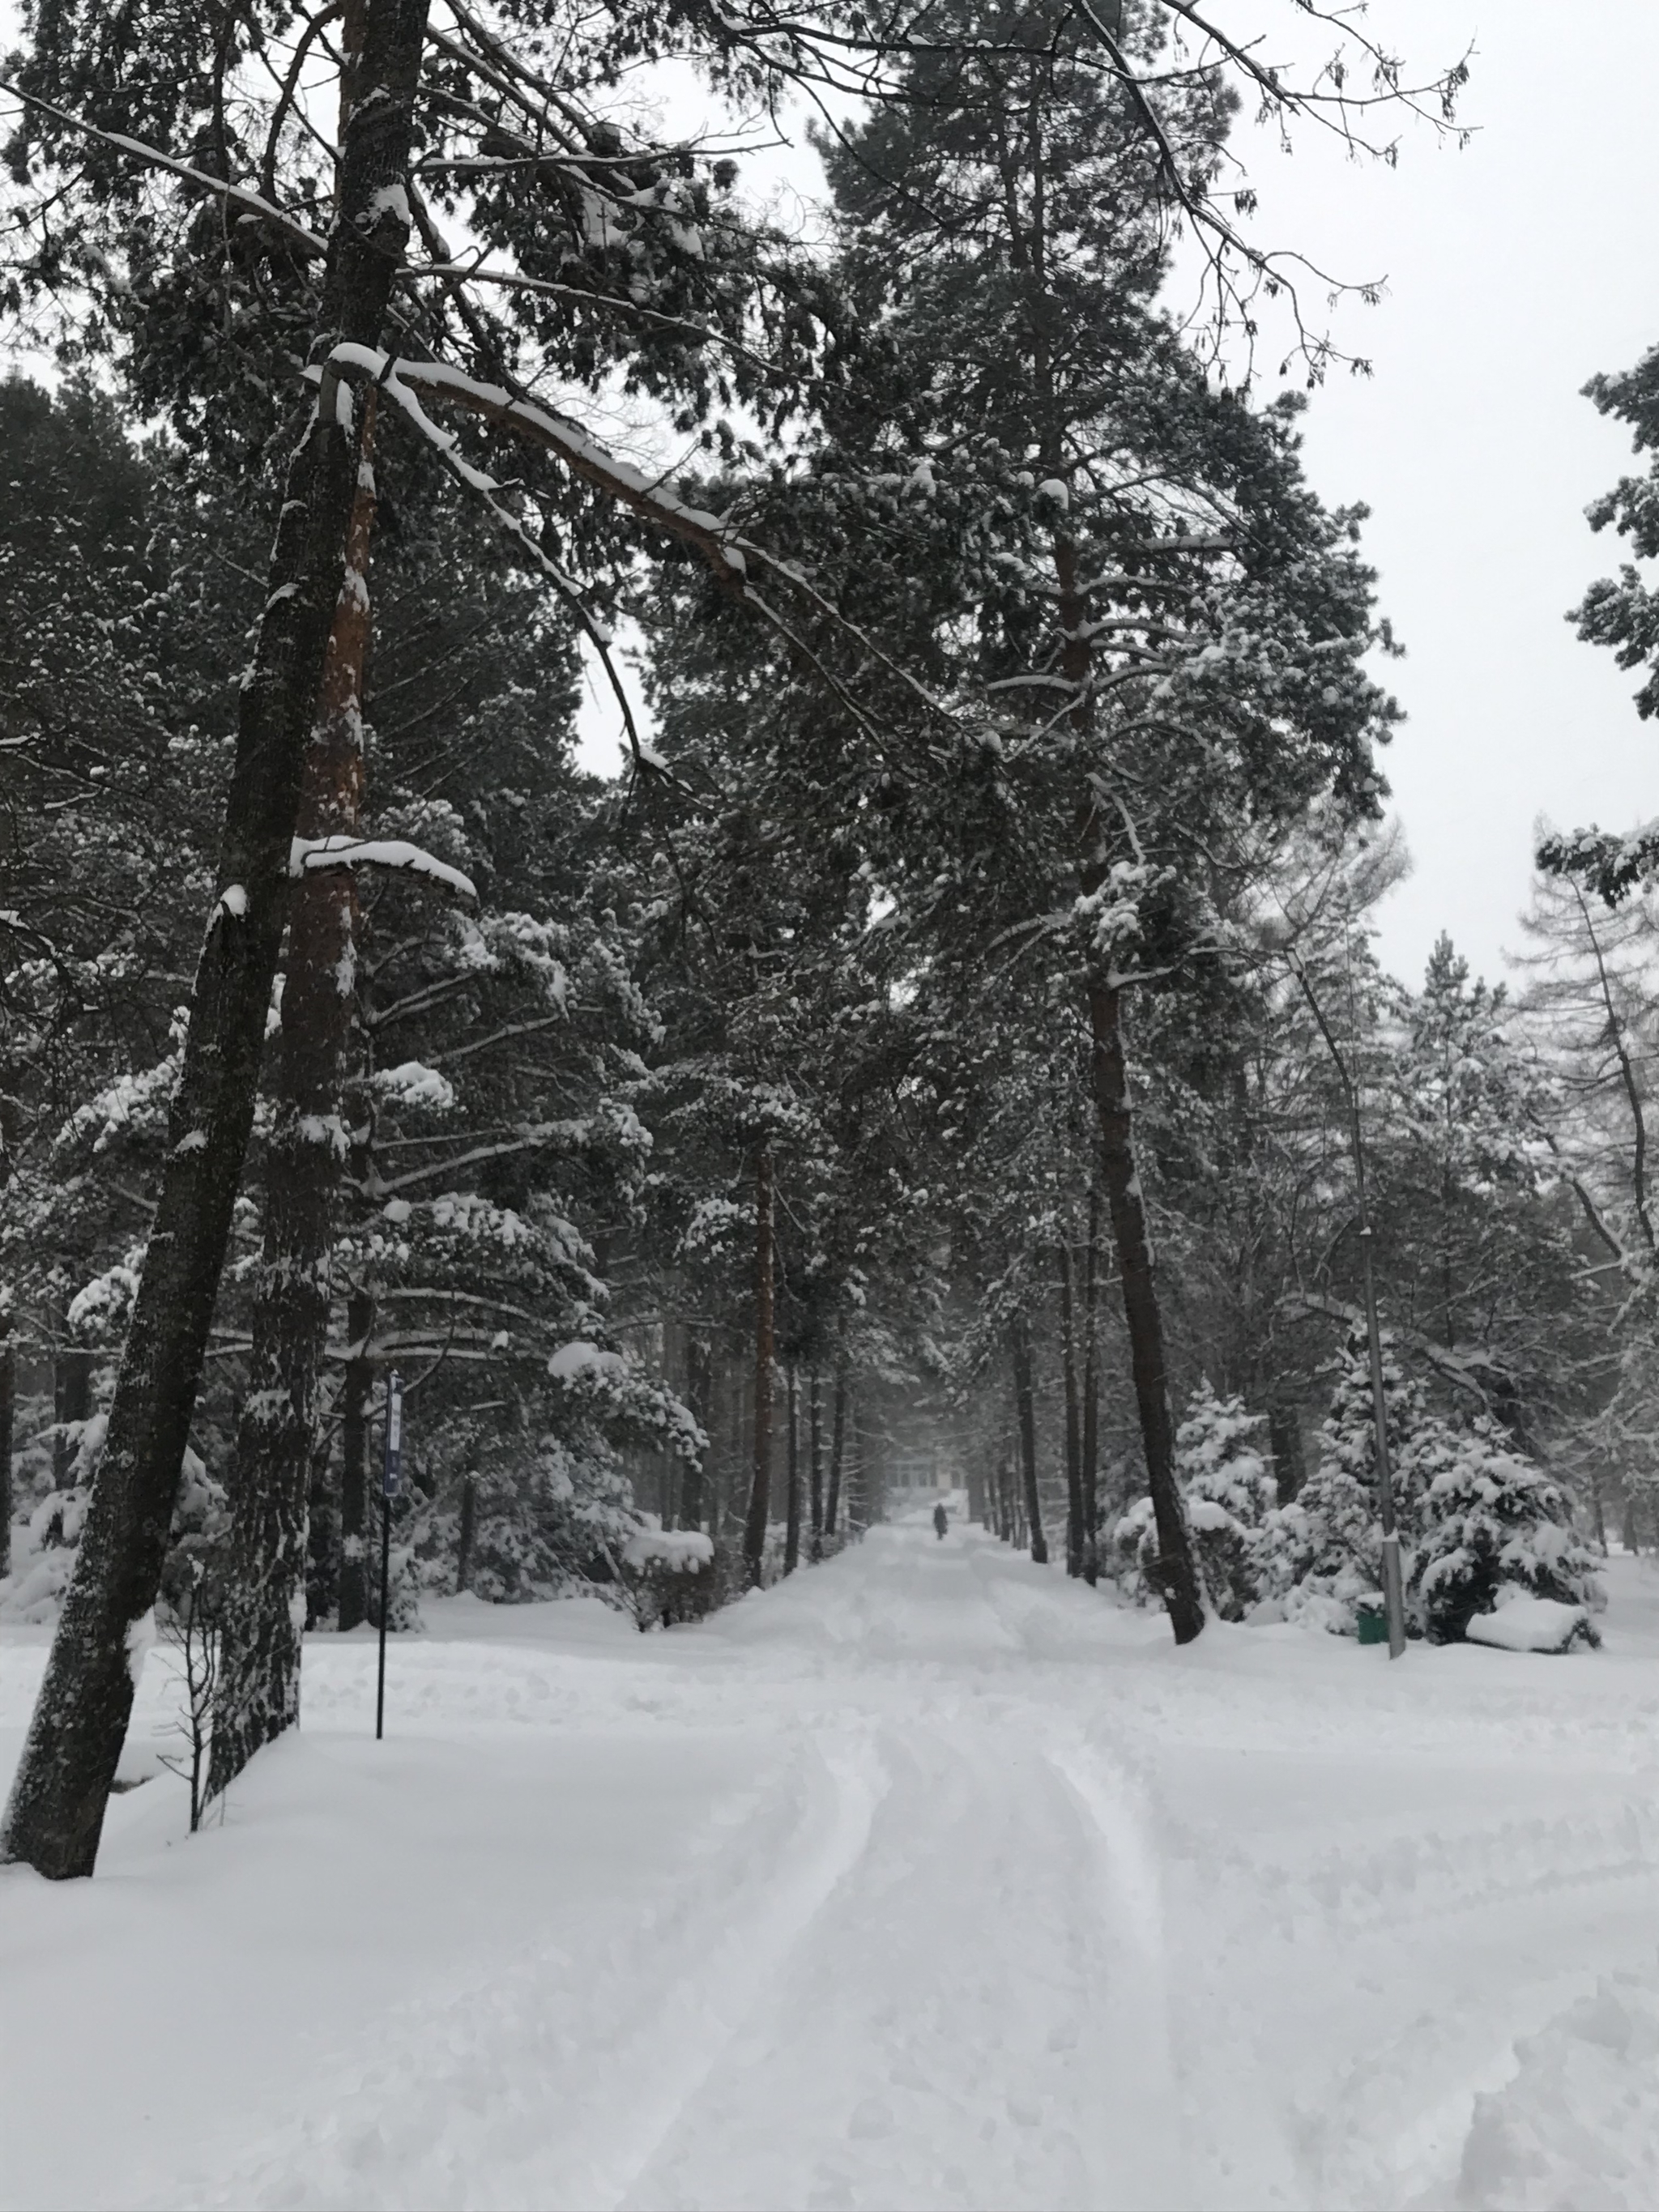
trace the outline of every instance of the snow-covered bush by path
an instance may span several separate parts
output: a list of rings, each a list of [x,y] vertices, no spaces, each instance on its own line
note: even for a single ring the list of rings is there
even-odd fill
[[[657,1516],[646,1513],[623,1548],[620,1559],[624,1586],[630,1595],[636,1620],[642,1632],[659,1624],[665,1626],[702,1617],[719,1602],[720,1592],[714,1568],[715,1553],[712,1539],[698,1530],[664,1530]]]
[[[1376,1474],[1375,1420],[1368,1347],[1357,1332],[1345,1347],[1330,1413],[1322,1427],[1320,1462],[1293,1502],[1266,1514],[1254,1555],[1261,1597],[1285,1616],[1346,1634],[1356,1633],[1358,1601],[1380,1589],[1382,1575],[1381,1518]],[[1386,1421],[1396,1521],[1407,1563],[1414,1546],[1427,1478],[1446,1431],[1428,1408],[1422,1384],[1404,1376],[1385,1343],[1383,1370]]]
[[[1212,1601],[1220,1618],[1241,1620],[1260,1595],[1255,1556],[1262,1520],[1273,1505],[1277,1490],[1261,1440],[1266,1417],[1249,1413],[1238,1396],[1219,1399],[1206,1377],[1194,1394],[1176,1437],[1176,1462],[1196,1549]],[[1151,1498],[1139,1499],[1118,1522],[1114,1535],[1118,1552],[1139,1590],[1155,1588],[1158,1543]]]
[[[1276,1502],[1276,1485],[1261,1442],[1267,1417],[1249,1413],[1241,1398],[1218,1399],[1206,1377],[1194,1395],[1176,1438],[1176,1459],[1188,1504],[1188,1518],[1212,1601],[1222,1619],[1241,1620],[1260,1594],[1254,1556],[1261,1522]]]
[[[620,1576],[622,1554],[639,1528],[629,1483],[613,1449],[591,1433],[576,1443],[551,1436],[501,1438],[492,1451],[480,1453],[474,1475],[474,1528],[466,1585],[477,1596],[496,1602],[532,1602],[605,1586]],[[455,1511],[434,1508],[416,1542],[432,1559],[434,1584],[453,1572],[457,1539]]]
[[[106,1417],[100,1413],[82,1423],[70,1424],[69,1438],[72,1453],[67,1485],[51,1486],[51,1453],[21,1453],[14,1460],[14,1481],[27,1484],[32,1465],[41,1470],[12,1526],[11,1573],[0,1580],[0,1618],[38,1624],[53,1621],[71,1576],[94,1480],[105,1444]],[[198,1559],[210,1574],[229,1522],[225,1494],[195,1451],[186,1447],[163,1583],[163,1595],[190,1579],[187,1561]]]
[[[1430,1410],[1422,1384],[1406,1377],[1385,1349],[1384,1391],[1392,1485],[1411,1626],[1437,1643],[1461,1639],[1473,1614],[1491,1611],[1505,1592],[1593,1608],[1601,1603],[1593,1553],[1572,1528],[1565,1492],[1484,1416],[1457,1428]],[[1358,1602],[1381,1589],[1381,1517],[1376,1473],[1373,1402],[1366,1344],[1357,1334],[1346,1346],[1329,1416],[1322,1426],[1321,1462],[1294,1502],[1267,1512],[1252,1555],[1262,1595],[1285,1616],[1342,1633],[1354,1633]]]
[[[1572,1528],[1564,1493],[1535,1464],[1514,1449],[1497,1425],[1483,1416],[1464,1431],[1443,1431],[1435,1468],[1423,1498],[1420,1532],[1408,1583],[1424,1632],[1436,1643],[1462,1638],[1473,1614],[1491,1611],[1506,1589],[1568,1605],[1599,1607],[1604,1601],[1592,1550]]]
[[[1598,1649],[1601,1638],[1584,1606],[1527,1595],[1513,1584],[1500,1587],[1494,1611],[1471,1615],[1465,1629],[1466,1640],[1508,1650],[1561,1654],[1581,1645]]]

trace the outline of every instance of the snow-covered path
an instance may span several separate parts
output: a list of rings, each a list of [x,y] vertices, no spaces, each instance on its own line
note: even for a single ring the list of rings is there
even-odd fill
[[[179,1786],[163,1778],[115,1802],[97,1881],[54,1888],[15,1869],[0,1879],[0,2202],[9,2205],[866,2207],[1643,2205],[1659,2202],[1659,1573],[1622,1560],[1606,1651],[1559,1662],[1478,1650],[1384,1655],[1291,1630],[1216,1631],[1178,1654],[1162,1627],[968,1532],[898,1528],[698,1628],[642,1638],[598,1606],[430,1607],[432,1633],[394,1648],[388,1742],[372,1742],[372,1644],[317,1638],[307,1650],[307,1729],[249,1771],[222,1829],[186,1839]],[[14,1755],[41,1650],[0,1646],[0,1720]],[[165,1723],[165,1673],[153,1658],[129,1759]]]

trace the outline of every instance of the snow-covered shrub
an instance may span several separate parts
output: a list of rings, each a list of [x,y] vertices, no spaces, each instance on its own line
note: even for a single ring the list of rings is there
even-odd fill
[[[1496,1423],[1482,1416],[1464,1431],[1445,1432],[1438,1465],[1427,1486],[1409,1585],[1425,1634],[1436,1643],[1462,1639],[1473,1614],[1492,1611],[1507,1592],[1599,1608],[1605,1601],[1590,1548],[1571,1528],[1566,1501],[1559,1486],[1511,1445]]]
[[[53,1621],[72,1572],[95,1473],[104,1449],[107,1418],[100,1413],[84,1422],[69,1425],[67,1432],[72,1453],[67,1485],[40,1487],[12,1528],[12,1571],[0,1581],[0,1617],[32,1623]],[[186,1560],[198,1558],[212,1573],[229,1522],[225,1495],[195,1450],[186,1448],[164,1577],[163,1599],[171,1587],[191,1580]],[[22,1453],[14,1463],[14,1479],[31,1465],[31,1455]],[[35,1453],[33,1460],[50,1469],[50,1454]]]
[[[1241,1398],[1218,1399],[1206,1377],[1194,1395],[1176,1438],[1176,1459],[1196,1550],[1212,1604],[1222,1619],[1240,1620],[1260,1595],[1255,1554],[1263,1519],[1274,1505],[1277,1488],[1261,1439],[1267,1417],[1249,1413]]]
[[[1381,1519],[1376,1473],[1374,1407],[1366,1341],[1357,1331],[1346,1345],[1329,1415],[1321,1428],[1321,1462],[1294,1501],[1266,1512],[1254,1554],[1261,1598],[1281,1608],[1284,1615],[1346,1634],[1357,1633],[1357,1602],[1380,1589],[1382,1576]],[[1404,1561],[1408,1567],[1420,1517],[1421,1500],[1448,1431],[1428,1408],[1422,1385],[1404,1376],[1384,1342],[1384,1395],[1393,1492]]]
[[[504,1449],[480,1464],[476,1478],[473,1550],[470,1586],[480,1598],[500,1602],[531,1602],[613,1583],[620,1573],[620,1556],[638,1528],[629,1483],[612,1450],[590,1437],[578,1449],[549,1435],[522,1450]]]
[[[1176,1436],[1176,1463],[1196,1553],[1212,1604],[1222,1619],[1241,1620],[1259,1594],[1255,1558],[1261,1526],[1276,1496],[1274,1482],[1259,1439],[1266,1417],[1250,1414],[1239,1397],[1218,1398],[1206,1377],[1194,1393]],[[1158,1589],[1158,1540],[1152,1499],[1144,1496],[1115,1524],[1112,1538],[1121,1562],[1120,1585],[1139,1596]]]
[[[1528,1595],[1516,1584],[1500,1585],[1493,1611],[1470,1615],[1464,1632],[1466,1641],[1503,1650],[1560,1655],[1582,1646],[1595,1650],[1601,1641],[1585,1606]]]
[[[704,1617],[718,1601],[713,1540],[701,1531],[663,1530],[657,1515],[641,1515],[636,1530],[622,1548],[618,1564],[641,1632],[658,1624],[665,1626]]]

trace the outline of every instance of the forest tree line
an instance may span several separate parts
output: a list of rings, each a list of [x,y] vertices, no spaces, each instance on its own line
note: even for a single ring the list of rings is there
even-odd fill
[[[1371,1572],[1370,1478],[1351,1401],[1358,1292],[1349,1086],[1360,1096],[1401,1462],[1443,1559],[1476,1542],[1463,1492],[1550,1538],[1510,1565],[1541,1589],[1583,1583],[1583,1528],[1650,1512],[1650,915],[1642,842],[1578,831],[1545,848],[1518,1003],[1474,977],[1447,942],[1410,988],[1379,969],[1368,921],[1397,863],[1385,823],[1389,635],[1354,510],[1326,507],[1301,469],[1300,395],[1224,373],[1287,276],[1240,234],[1225,163],[1241,95],[1361,138],[1369,109],[1334,79],[1268,80],[1187,5],[1002,7],[945,0],[897,26],[731,9],[570,12],[355,0],[341,9],[182,9],[34,11],[16,62],[4,305],[18,345],[56,349],[57,378],[0,386],[0,951],[2,1433],[14,1609],[59,1622],[5,1846],[52,1873],[88,1872],[131,1698],[131,1625],[210,1578],[223,1640],[214,1786],[298,1716],[301,1629],[368,1619],[376,1420],[393,1369],[408,1391],[411,1492],[398,1510],[399,1617],[427,1587],[514,1600],[596,1586],[641,1604],[703,1601],[817,1559],[866,1522],[931,1437],[1000,1534],[1160,1599],[1183,1639],[1220,1613],[1317,1598],[1340,1626]],[[860,98],[823,125],[824,236],[805,241],[745,195],[737,155],[644,127],[627,72],[689,56],[738,110],[804,88]],[[574,744],[583,668],[599,672],[626,745],[619,780],[582,774]],[[1645,664],[1648,605],[1635,572],[1586,600],[1585,631]],[[1396,105],[1449,117],[1461,70],[1416,90],[1334,11]],[[1212,312],[1196,332],[1164,300],[1178,240],[1201,247]],[[1643,548],[1650,507],[1631,483],[1605,514]],[[594,426],[630,412],[654,459],[626,459]],[[1600,392],[1644,433],[1650,377]],[[1332,355],[1289,313],[1310,380]]]

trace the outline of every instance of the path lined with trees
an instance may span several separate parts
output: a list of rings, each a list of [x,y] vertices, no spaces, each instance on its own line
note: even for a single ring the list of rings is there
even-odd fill
[[[1194,5],[936,5],[894,24],[753,6],[583,15],[407,0],[214,13],[154,1],[33,14],[15,74],[4,313],[63,351],[64,381],[0,392],[13,489],[0,535],[3,755],[0,1462],[13,1485],[11,1607],[58,1626],[2,1848],[54,1877],[91,1872],[146,1638],[187,1588],[215,1607],[222,1658],[211,1781],[221,1790],[300,1714],[302,1629],[364,1620],[378,1406],[393,1367],[409,1391],[412,1489],[399,1510],[394,1619],[456,1583],[505,1601],[592,1586],[682,1612],[815,1563],[872,1521],[897,1460],[939,1437],[988,1523],[1060,1571],[1150,1596],[1187,1642],[1216,1613],[1321,1604],[1344,1626],[1376,1580],[1370,1481],[1350,1403],[1359,1274],[1344,1097],[1310,1004],[1328,1007],[1364,1092],[1418,1626],[1455,1635],[1501,1578],[1576,1601],[1590,1565],[1570,1525],[1650,1511],[1650,963],[1644,842],[1581,833],[1546,848],[1524,1015],[1441,945],[1419,991],[1381,974],[1365,927],[1392,865],[1382,752],[1395,720],[1359,512],[1327,509],[1301,472],[1299,401],[1227,380],[1277,295],[1293,353],[1315,380],[1330,361],[1287,247],[1252,243],[1226,164],[1240,98],[1379,153],[1412,114],[1450,129],[1462,64],[1414,81],[1339,9],[1297,9],[1346,54],[1349,72],[1274,73]],[[744,194],[742,146],[650,136],[625,97],[625,73],[688,58],[735,112],[825,96],[826,236],[810,250]],[[581,653],[609,682],[629,766],[604,787],[571,761]],[[1586,631],[1646,663],[1645,597],[1629,579],[1586,603]],[[1178,236],[1207,269],[1207,318],[1183,330],[1165,300]],[[669,457],[623,453],[600,426],[632,406]],[[1607,510],[1644,547],[1650,502],[1632,485]],[[1640,430],[1641,378],[1601,393]]]

